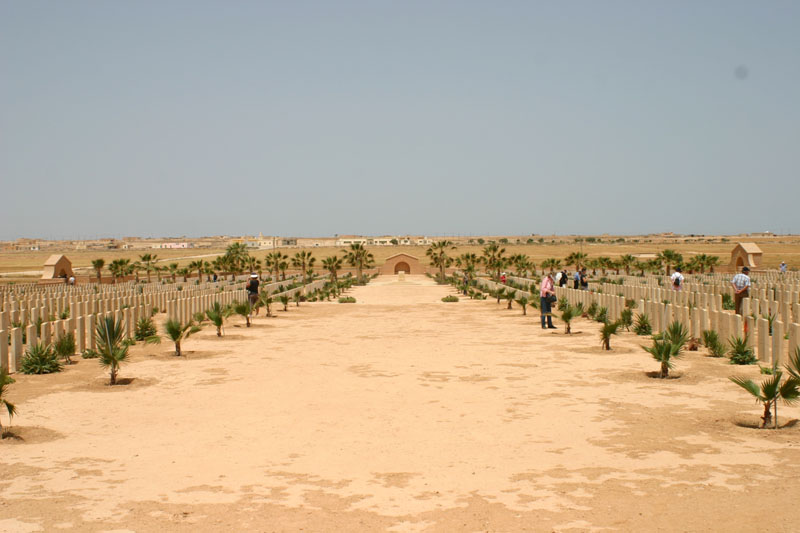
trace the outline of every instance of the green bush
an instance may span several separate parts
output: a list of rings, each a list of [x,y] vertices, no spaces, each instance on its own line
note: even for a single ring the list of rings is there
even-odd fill
[[[356,298],[351,296],[343,296],[338,299],[339,304],[340,303],[356,303]]]
[[[76,352],[76,343],[74,334],[70,332],[60,336],[56,340],[53,344],[53,349],[57,356],[63,357],[67,364],[71,364],[71,360],[70,357]]]
[[[597,311],[594,317],[594,318],[597,322],[604,323],[608,323],[608,309],[605,307],[600,307]]]
[[[722,297],[722,305],[724,310],[733,310],[735,309],[735,305],[733,297],[729,294],[723,294]]]
[[[652,326],[649,319],[648,315],[643,313],[636,316],[636,319],[633,328],[634,332],[638,335],[642,336],[651,335],[652,333]]]
[[[135,339],[138,341],[143,341],[148,338],[156,334],[157,332],[156,328],[152,319],[148,317],[141,317],[137,323],[135,330]]]
[[[45,345],[39,342],[28,349],[23,356],[20,369],[23,374],[47,374],[61,371],[62,367],[57,355],[50,345]]]
[[[757,359],[752,348],[747,345],[747,337],[735,337],[730,338],[729,343],[731,347],[729,352],[731,364],[747,365],[756,363]]]
[[[619,322],[621,327],[624,327],[626,331],[629,331],[633,323],[633,312],[631,308],[626,308],[621,311],[620,316]]]
[[[458,302],[459,300],[459,298],[457,296],[453,295],[449,295],[442,298],[443,303],[444,302]]]
[[[717,332],[712,330],[704,330],[702,334],[703,343],[709,351],[709,355],[713,357],[723,357],[726,353],[726,347],[719,339]]]
[[[598,305],[596,302],[592,302],[586,310],[586,313],[589,317],[594,319],[598,311]]]
[[[84,359],[91,359],[98,358],[100,354],[96,351],[92,349],[86,349],[80,356]]]

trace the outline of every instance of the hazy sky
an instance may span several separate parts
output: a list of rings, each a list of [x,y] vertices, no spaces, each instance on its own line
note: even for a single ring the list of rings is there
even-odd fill
[[[752,231],[800,232],[800,3],[796,1],[434,1],[54,1],[0,1],[0,238],[265,234],[305,236],[343,234],[415,234],[640,233],[658,231],[725,233]]]

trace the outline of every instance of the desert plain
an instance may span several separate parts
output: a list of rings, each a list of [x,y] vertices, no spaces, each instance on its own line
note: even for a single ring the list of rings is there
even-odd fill
[[[232,317],[220,339],[209,326],[185,342],[186,357],[175,358],[169,344],[132,346],[133,359],[121,369],[121,386],[107,387],[107,375],[94,360],[80,360],[57,375],[16,375],[8,397],[19,409],[13,428],[17,437],[0,443],[0,531],[729,531],[797,531],[800,514],[795,504],[800,488],[798,407],[779,406],[780,431],[756,429],[761,408],[726,378],[737,374],[759,380],[759,366],[735,367],[700,350],[678,360],[672,380],[653,379],[658,364],[641,348],[646,340],[626,331],[612,338],[612,351],[601,351],[597,322],[575,319],[572,334],[539,328],[538,310],[528,308],[528,315],[491,300],[440,301],[455,290],[423,276],[380,276],[367,285],[347,291],[358,303],[313,302],[255,318],[251,327]]]

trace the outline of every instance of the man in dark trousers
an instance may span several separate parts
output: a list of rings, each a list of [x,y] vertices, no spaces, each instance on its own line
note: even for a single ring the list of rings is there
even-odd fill
[[[254,307],[256,310],[256,316],[258,313],[258,309],[256,306],[258,299],[259,281],[257,273],[252,273],[248,281],[246,286],[246,290],[248,295],[248,301],[250,306],[251,312]]]

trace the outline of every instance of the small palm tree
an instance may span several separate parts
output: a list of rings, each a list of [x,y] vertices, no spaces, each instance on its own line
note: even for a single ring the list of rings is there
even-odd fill
[[[664,339],[673,344],[678,345],[680,350],[684,348],[690,337],[689,333],[683,324],[678,321],[673,321],[667,328],[664,334]]]
[[[102,270],[105,265],[104,259],[103,258],[92,260],[92,267],[96,270],[97,276],[98,284],[101,283]]]
[[[601,331],[601,345],[604,350],[610,350],[610,339],[612,335],[616,335],[619,327],[619,322],[607,322],[602,325]]]
[[[125,330],[123,326],[122,319],[116,321],[111,317],[104,317],[98,323],[96,329],[96,342],[100,365],[109,369],[110,385],[115,385],[120,367],[122,363],[127,361],[128,357],[128,345],[124,343]]]
[[[9,402],[5,397],[7,393],[7,387],[14,381],[8,374],[7,370],[0,366],[0,407],[5,407],[9,417],[9,425],[11,424],[11,420],[16,413],[16,409],[15,405]],[[0,423],[0,439],[4,432],[1,420]]]
[[[512,289],[508,289],[508,290],[505,295],[505,298],[507,302],[507,309],[512,309],[512,303],[514,302],[515,298],[515,293],[516,291]]]
[[[523,311],[523,315],[526,316],[527,314],[526,310],[528,303],[528,298],[524,296],[521,296],[515,300],[517,304],[521,307]]]
[[[647,347],[643,346],[642,348],[653,356],[654,359],[661,363],[660,375],[659,377],[663,379],[667,378],[669,374],[669,370],[673,368],[673,360],[681,356],[681,347],[664,339],[653,339],[653,346]]]
[[[233,312],[245,318],[246,322],[246,327],[251,327],[250,319],[250,315],[252,310],[250,306],[249,302],[235,302],[232,306]]]
[[[298,308],[302,298],[301,290],[296,290],[293,296],[294,303],[295,302]]]
[[[495,293],[497,300],[497,304],[499,304],[502,298],[503,299],[504,298],[506,293],[506,289],[504,288],[498,288]]]
[[[168,338],[174,342],[175,346],[175,356],[182,356],[181,342],[186,340],[191,335],[200,331],[201,327],[190,321],[184,324],[177,320],[171,319],[165,323],[165,331]],[[161,340],[161,336],[155,335],[148,338],[146,342],[150,344],[160,344]]]
[[[283,306],[283,310],[284,312],[288,311],[288,306],[290,299],[288,295],[284,293],[279,296],[280,301]]]
[[[303,285],[307,284],[307,269],[312,268],[317,259],[313,257],[312,251],[302,251],[295,254],[291,261],[293,266],[301,271]]]
[[[630,327],[632,326],[633,322],[633,312],[631,308],[626,308],[621,311],[620,316],[620,326],[625,328],[626,331],[630,331]]]
[[[430,259],[431,265],[439,269],[439,277],[437,281],[440,283],[445,283],[445,269],[452,264],[453,259],[447,255],[447,250],[450,249],[454,250],[456,249],[452,242],[447,240],[442,240],[433,244],[426,250],[426,254]]]
[[[151,281],[151,272],[154,271],[154,268],[157,261],[157,255],[148,253],[140,256],[140,260],[143,265],[145,270],[147,274],[147,280],[149,284]]]
[[[187,268],[191,270],[196,270],[198,273],[198,282],[202,282],[202,275],[205,268],[205,264],[203,260],[199,259],[191,262],[188,264]]]
[[[731,364],[736,364],[743,365],[754,364],[757,360],[753,350],[749,345],[747,336],[743,337],[734,336],[728,341],[731,348],[729,352],[730,360]]]
[[[214,302],[211,308],[207,309],[205,314],[214,326],[216,326],[217,336],[220,337],[223,335],[223,328],[225,319],[230,316],[231,312],[230,308],[224,307],[218,302]]]
[[[635,323],[633,327],[635,333],[642,336],[646,335],[650,335],[652,332],[652,326],[649,319],[648,315],[643,313],[636,316]]]
[[[759,385],[751,380],[740,377],[730,377],[729,379],[749,392],[759,402],[763,405],[764,411],[762,417],[762,428],[766,428],[772,420],[771,408],[773,404],[777,405],[777,400],[782,399],[786,404],[791,404],[797,401],[800,396],[800,380],[792,376],[781,384],[783,375],[780,370],[776,370],[774,374]],[[774,422],[777,427],[777,414]]]
[[[578,308],[573,306],[567,305],[563,310],[560,319],[564,322],[565,326],[565,334],[571,334],[571,320],[576,317],[580,316],[581,312]]]
[[[259,294],[259,298],[256,304],[257,307],[265,307],[267,317],[272,317],[271,308],[271,304],[273,303],[273,299],[267,291],[263,291]]]
[[[75,352],[76,346],[75,335],[70,332],[59,336],[53,344],[53,347],[56,355],[64,358],[67,365],[73,364],[70,358]]]

